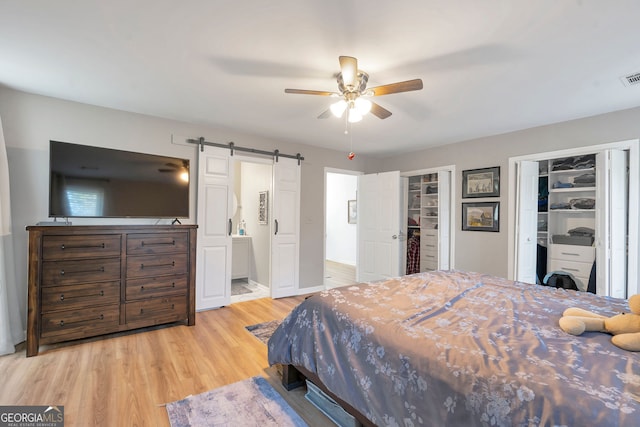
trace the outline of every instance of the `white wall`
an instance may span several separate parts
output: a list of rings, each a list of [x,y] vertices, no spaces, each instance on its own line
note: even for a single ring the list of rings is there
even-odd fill
[[[47,219],[48,207],[48,184],[49,140],[53,140],[187,158],[195,165],[197,164],[196,145],[172,142],[172,135],[178,140],[203,136],[208,141],[223,143],[233,141],[236,145],[270,151],[278,149],[283,153],[292,154],[301,153],[304,158],[301,169],[300,288],[323,286],[324,242],[324,167],[352,170],[364,170],[372,160],[361,154],[351,162],[346,158],[347,146],[344,152],[306,146],[300,143],[274,141],[258,136],[230,130],[136,114],[30,94],[0,87],[0,116],[3,122],[9,165],[11,204],[17,279],[22,291],[20,297],[22,316],[26,324],[27,272],[27,249],[28,237],[25,227]],[[105,220],[73,219],[74,224],[79,224],[156,223],[156,219],[138,220]],[[191,189],[191,217],[182,223],[195,223],[196,207],[196,179]],[[342,133],[335,138],[344,138]]]
[[[508,224],[515,220],[507,215],[509,200],[509,187],[515,184],[508,181],[508,159],[512,157],[633,139],[640,137],[640,108],[626,110],[494,136],[487,137],[434,148],[380,160],[370,171],[388,171],[392,170],[409,171],[454,164],[457,169],[457,188],[453,188],[456,209],[455,258],[456,269],[481,272],[508,277]],[[463,170],[488,167],[499,166],[501,171],[500,197],[496,200],[500,200],[500,231],[495,233],[461,230],[461,187]]]
[[[356,224],[349,224],[347,216],[347,200],[356,200],[357,184],[357,175],[351,175],[328,172],[326,176],[326,254],[326,259],[346,264],[356,265],[356,246],[357,248]]]

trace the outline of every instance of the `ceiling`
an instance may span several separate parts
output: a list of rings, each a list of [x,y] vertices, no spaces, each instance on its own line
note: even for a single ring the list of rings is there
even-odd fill
[[[640,85],[624,86],[621,77],[640,72],[640,3],[636,0],[410,0],[391,2],[332,0],[195,0],[180,2],[173,0],[36,0],[24,1],[0,0],[0,85],[26,92],[212,126],[232,133],[237,130],[273,139],[348,151],[384,157],[434,146],[640,106]],[[369,73],[369,87],[417,78],[424,81],[424,90],[375,97],[376,102],[394,114],[383,121],[369,114],[346,135],[344,119],[316,119],[335,100],[325,97],[283,93],[285,88],[335,91],[339,55],[357,56],[360,69]]]

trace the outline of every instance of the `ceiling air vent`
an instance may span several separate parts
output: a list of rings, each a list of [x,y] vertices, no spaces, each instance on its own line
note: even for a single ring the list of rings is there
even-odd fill
[[[621,78],[622,81],[625,86],[630,86],[640,84],[640,72],[636,73],[622,77]]]

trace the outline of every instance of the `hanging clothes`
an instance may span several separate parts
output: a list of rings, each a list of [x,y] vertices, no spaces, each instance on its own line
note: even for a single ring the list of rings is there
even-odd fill
[[[410,237],[407,241],[407,257],[406,274],[412,274],[420,272],[420,237],[415,235]]]

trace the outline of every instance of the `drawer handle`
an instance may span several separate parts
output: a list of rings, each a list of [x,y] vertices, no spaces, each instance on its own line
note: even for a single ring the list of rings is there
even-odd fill
[[[575,253],[573,253],[561,252],[562,255],[576,256],[580,256],[579,254]]]
[[[65,324],[64,320],[59,321],[59,325],[60,327],[64,327],[66,325],[71,325],[77,323],[81,323],[85,322],[85,320],[77,322],[70,322]],[[104,315],[100,313],[99,317],[98,317],[93,320],[104,320]]]
[[[66,297],[67,300],[77,298],[82,298],[90,295],[83,295],[85,296],[73,297]],[[104,292],[102,289],[97,295],[102,297],[103,295],[104,297]],[[61,294],[60,297],[60,301],[64,301],[65,299],[65,298],[64,294]]]
[[[100,243],[102,244],[94,245],[69,245],[61,244],[60,248],[61,250],[70,249],[79,249],[96,248],[100,248],[104,249],[105,247],[105,243]]]
[[[165,289],[175,288],[175,283],[174,281],[171,285],[158,287],[155,288],[156,290]],[[145,287],[144,286],[140,286],[140,291],[143,292],[145,291]]]
[[[146,243],[143,241],[141,242],[141,246],[144,247],[145,245],[148,246],[156,246],[171,245],[175,246],[175,240],[170,241],[172,242],[160,242]]]
[[[175,265],[175,261],[170,262],[172,263],[160,264],[154,264],[148,265],[146,266],[147,268],[152,267],[174,267]],[[145,267],[145,264],[140,264],[140,269],[144,269]]]
[[[104,272],[106,268],[102,267],[98,268],[100,269],[91,270],[87,270],[69,271],[65,271],[64,269],[60,270],[60,275],[64,276],[66,274],[79,274],[83,273],[100,272]]]

